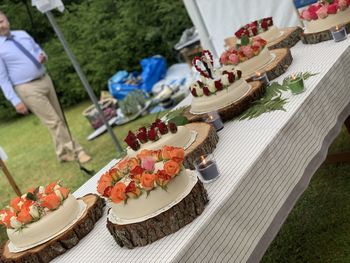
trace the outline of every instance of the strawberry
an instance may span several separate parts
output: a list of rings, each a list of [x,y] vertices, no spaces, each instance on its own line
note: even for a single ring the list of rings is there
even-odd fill
[[[216,90],[218,91],[223,90],[223,86],[220,80],[217,80],[214,82]]]
[[[163,135],[168,133],[168,128],[164,122],[160,122],[159,124],[158,122],[158,128],[159,132]]]
[[[191,91],[191,92],[194,97],[198,97],[197,92],[195,88],[194,87]]]
[[[155,128],[151,129],[148,131],[148,139],[152,141],[157,141],[159,138],[157,131],[157,129]]]
[[[148,140],[147,135],[147,130],[141,130],[143,131],[139,131],[137,135],[138,140],[142,143],[142,144],[147,143]]]
[[[206,96],[210,96],[210,92],[208,87],[204,86],[206,87],[203,87],[203,91]]]
[[[146,126],[145,128],[144,126],[138,129],[140,130],[137,131],[142,132],[147,132]]]

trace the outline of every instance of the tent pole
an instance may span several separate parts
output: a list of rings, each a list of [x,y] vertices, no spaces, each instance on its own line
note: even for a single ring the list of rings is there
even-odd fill
[[[214,52],[214,56],[218,58],[219,57],[216,50],[212,40],[212,38],[209,33],[208,29],[203,18],[198,5],[197,0],[194,0],[194,6],[198,15],[200,22],[203,26],[206,36],[208,36],[210,46],[210,50],[211,50],[213,54]]]
[[[116,149],[116,151],[121,153],[123,150],[114,133],[108,122],[106,120],[95,95],[85,75],[81,69],[79,64],[75,56],[72,52],[59,27],[54,18],[54,17],[50,11],[48,11],[45,13],[54,30],[65,50],[75,69],[82,83],[90,98],[94,104],[100,116],[103,121],[104,125],[106,125],[108,131],[112,139]]]

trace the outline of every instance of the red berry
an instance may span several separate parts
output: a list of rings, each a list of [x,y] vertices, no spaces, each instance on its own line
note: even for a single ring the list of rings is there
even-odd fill
[[[197,92],[195,88],[194,87],[191,91],[191,92],[194,97],[198,97]]]
[[[151,128],[148,132],[148,139],[152,141],[157,141],[159,138],[156,128],[152,129]]]
[[[223,90],[223,86],[220,80],[217,80],[214,82],[216,90],[221,91],[219,90]]]
[[[157,124],[159,125],[158,126],[159,132],[163,135],[168,133],[168,129],[167,125],[163,122],[161,122]]]
[[[177,130],[177,125],[175,123],[171,122],[169,124],[168,122],[168,127],[171,133],[176,133],[178,129]]]
[[[137,135],[137,139],[138,138],[140,142],[144,144],[145,142],[146,144],[148,140],[147,135],[147,131],[142,131],[144,130],[140,131]]]
[[[203,87],[203,92],[206,96],[210,96],[210,92],[208,88],[209,87],[204,86],[206,87]]]

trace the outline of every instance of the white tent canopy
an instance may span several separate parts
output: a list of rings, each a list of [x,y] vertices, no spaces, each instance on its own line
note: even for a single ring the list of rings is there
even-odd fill
[[[274,24],[280,27],[301,26],[299,17],[292,0],[244,0],[183,0],[190,17],[193,23],[196,27],[198,29],[202,45],[206,49],[210,50],[215,54],[216,52],[216,57],[222,53],[224,49],[224,39],[231,36],[242,26],[252,21],[266,17],[272,16],[274,20]]]

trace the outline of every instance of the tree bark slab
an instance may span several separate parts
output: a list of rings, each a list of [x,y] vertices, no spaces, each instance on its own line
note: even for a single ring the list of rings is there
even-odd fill
[[[107,221],[107,228],[119,246],[129,248],[127,249],[132,249],[136,247],[145,246],[177,231],[181,228],[190,223],[203,212],[208,201],[207,193],[202,183],[199,180],[190,193],[180,202],[168,210],[159,215],[142,222],[132,224],[122,225],[115,224],[108,220]]]
[[[198,157],[212,153],[214,151],[219,140],[219,137],[215,129],[212,125],[202,122],[195,122],[186,125],[187,129],[193,130],[197,132],[197,136],[196,140],[190,147],[185,150],[185,155],[184,166],[189,169],[195,169],[194,162]]]
[[[105,201],[96,194],[90,194],[78,199],[82,200],[87,204],[87,208],[82,216],[74,225],[58,236],[43,244],[25,251],[17,253],[11,253],[8,249],[8,240],[1,248],[1,253],[0,262],[5,263],[23,263],[27,262],[34,263],[44,263],[49,262],[73,247],[94,228],[95,223],[102,217],[105,205]]]
[[[300,41],[302,32],[303,32],[302,28],[298,27],[287,27],[289,28],[285,28],[279,29],[284,32],[282,36],[271,42],[267,44],[268,49],[270,50],[282,48],[289,48],[293,47],[296,43]]]
[[[301,34],[301,39],[304,44],[315,44],[333,39],[332,34],[330,30],[326,30],[322,31],[313,33],[309,33],[305,32]],[[350,32],[350,21],[344,24],[347,34],[349,34]]]
[[[263,82],[255,81],[249,83],[252,87],[248,93],[242,98],[240,100],[233,103],[232,104],[218,110],[218,114],[219,113],[223,121],[228,121],[240,115],[244,111],[249,108],[252,102],[256,100],[261,98],[265,91],[265,86],[261,83]],[[190,112],[191,106],[184,109],[183,114],[190,122],[198,122],[205,121],[208,117],[208,113],[198,114],[194,114]]]

